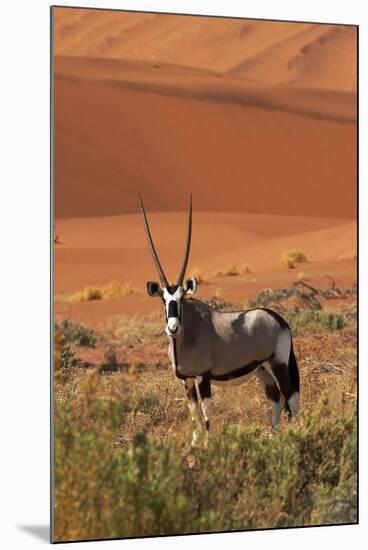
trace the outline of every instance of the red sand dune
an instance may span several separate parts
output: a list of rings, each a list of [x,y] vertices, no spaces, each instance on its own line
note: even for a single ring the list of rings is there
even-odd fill
[[[357,32],[355,27],[227,18],[218,18],[118,12],[113,11],[55,8],[55,55],[66,55],[135,60],[147,60],[154,62],[171,63],[226,73],[231,72],[253,80],[346,91],[356,90],[356,52]]]
[[[182,210],[189,192],[194,192],[197,210],[289,214],[354,218],[356,211],[355,179],[356,175],[356,153],[355,94],[301,90],[297,92],[275,87],[259,89],[228,77],[225,83],[209,73],[165,69],[164,75],[156,76],[161,69],[137,66],[127,70],[123,62],[119,76],[117,62],[107,62],[102,71],[100,61],[65,58],[56,60],[55,104],[55,217],[110,215],[137,211],[136,195],[138,190],[150,201],[156,211]],[[221,90],[218,96],[208,94],[217,87]]]

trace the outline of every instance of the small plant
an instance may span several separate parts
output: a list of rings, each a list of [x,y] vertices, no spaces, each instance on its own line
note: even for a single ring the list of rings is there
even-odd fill
[[[302,252],[294,249],[292,250],[288,250],[283,252],[281,259],[281,264],[289,269],[291,269],[295,268],[295,265],[298,264],[307,262],[307,258],[305,254]]]
[[[68,369],[77,365],[78,361],[66,340],[65,336],[60,329],[59,325],[55,321],[54,326],[54,367],[55,373],[60,373],[61,369]]]
[[[124,285],[122,285],[115,281],[113,281],[101,287],[97,287],[87,286],[80,291],[78,291],[69,296],[69,301],[73,303],[105,299],[108,299],[120,296],[127,296],[136,292],[135,288],[134,288],[130,282],[129,282]]]
[[[236,266],[232,266],[228,268],[227,268],[224,273],[227,276],[238,276],[240,273],[240,271],[238,267]]]
[[[92,329],[89,328],[80,324],[74,323],[68,319],[63,319],[60,325],[60,329],[61,333],[65,338],[66,342],[72,343],[76,343],[83,347],[89,347],[94,348],[97,340]]]
[[[63,369],[69,369],[77,366],[78,364],[78,360],[75,356],[74,352],[71,350],[69,345],[64,345],[61,352],[60,363],[60,368]]]

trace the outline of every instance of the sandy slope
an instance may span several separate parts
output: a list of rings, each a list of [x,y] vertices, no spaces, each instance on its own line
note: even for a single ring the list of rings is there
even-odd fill
[[[274,216],[227,214],[212,214],[195,212],[193,222],[193,239],[189,270],[197,267],[203,274],[211,275],[216,271],[224,270],[233,265],[240,267],[248,265],[252,273],[280,269],[280,258],[283,251],[292,248],[302,250],[312,262],[337,260],[342,257],[351,257],[355,254],[356,226],[354,222],[333,219],[297,218],[290,216]],[[60,220],[56,221],[56,232],[60,237],[62,244],[55,246],[55,289],[57,293],[76,290],[88,284],[102,284],[114,279],[124,282],[129,280],[138,285],[144,285],[147,279],[158,277],[147,247],[142,221],[139,215]],[[181,264],[186,234],[186,213],[158,213],[150,215],[151,229],[163,264],[170,280],[174,280]]]
[[[177,67],[154,68],[150,65],[111,61],[103,64],[98,60],[63,58],[57,60],[55,86],[55,217],[110,215],[137,211],[136,194],[139,189],[150,202],[153,210],[182,210],[189,191],[194,192],[197,210],[288,214],[354,218],[356,204],[355,185],[356,151],[355,94],[300,90],[296,93],[285,88],[265,86],[261,88],[227,77],[225,81],[205,71],[184,70]]]
[[[356,280],[356,223],[347,220],[293,217],[194,212],[192,249],[188,273],[197,269],[207,278],[207,283],[201,286],[198,294],[200,298],[210,297],[217,293],[223,299],[243,304],[245,300],[267,287],[277,288],[288,286],[296,280],[300,270],[314,284],[325,287],[329,282],[326,275],[334,277],[340,286],[352,286]],[[118,315],[153,312],[159,309],[157,301],[148,299],[145,291],[146,281],[158,279],[146,242],[142,221],[139,215],[118,216],[56,220],[56,231],[63,243],[55,246],[55,310],[57,317],[61,315],[90,324],[98,324]],[[159,254],[169,280],[175,281],[182,260],[186,230],[186,213],[150,213],[151,228]],[[112,280],[132,282],[139,293],[127,297],[75,304],[65,302],[65,293],[81,289],[86,285],[101,285]],[[291,248],[296,248],[303,251],[310,261],[294,271],[280,266],[280,258],[283,251]],[[236,277],[213,275],[234,265],[240,267],[249,266],[250,272]]]
[[[67,55],[157,61],[214,70],[224,73],[232,72],[247,78],[265,82],[277,82],[346,91],[356,90],[356,47],[357,33],[355,27],[236,19],[178,16],[136,13],[55,8],[55,51],[57,55]]]

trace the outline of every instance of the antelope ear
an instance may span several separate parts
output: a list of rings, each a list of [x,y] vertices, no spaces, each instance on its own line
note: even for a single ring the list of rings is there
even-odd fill
[[[187,279],[185,283],[184,289],[186,294],[193,294],[196,292],[197,286],[197,279],[193,277],[194,278]]]
[[[162,291],[158,283],[149,281],[148,283],[147,281],[147,292],[149,296],[154,297],[158,297],[162,296]]]

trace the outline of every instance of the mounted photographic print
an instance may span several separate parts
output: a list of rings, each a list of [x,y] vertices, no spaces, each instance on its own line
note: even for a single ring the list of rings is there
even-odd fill
[[[357,523],[357,26],[350,25],[177,15],[54,6],[51,11],[52,43],[53,339],[52,402],[52,541],[57,542],[115,539]]]

